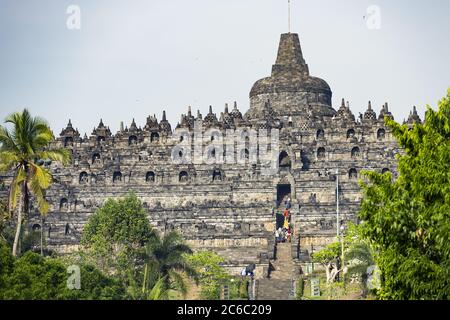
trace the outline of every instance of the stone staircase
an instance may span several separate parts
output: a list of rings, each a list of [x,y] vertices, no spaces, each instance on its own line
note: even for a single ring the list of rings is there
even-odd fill
[[[270,278],[276,280],[292,280],[293,277],[296,271],[295,265],[292,259],[291,250],[291,243],[285,242],[287,243],[278,243],[276,246],[276,260],[271,261],[272,269],[270,272]]]
[[[294,298],[293,281],[298,275],[298,271],[291,256],[291,243],[278,243],[276,249],[276,259],[270,261],[271,266],[268,279],[261,279],[256,281],[256,300],[289,300]]]
[[[257,280],[257,286],[256,290],[257,290],[256,300],[290,300],[291,298],[290,292],[292,285],[292,280],[282,280],[266,279]]]

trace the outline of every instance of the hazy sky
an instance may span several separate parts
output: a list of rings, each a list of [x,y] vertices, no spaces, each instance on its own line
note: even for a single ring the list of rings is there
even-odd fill
[[[128,124],[135,118],[138,126],[144,126],[146,117],[154,113],[160,118],[164,108],[173,127],[190,104],[205,115],[210,104],[218,115],[226,102],[237,100],[242,112],[249,108],[248,92],[256,80],[269,75],[275,60],[280,33],[287,32],[287,0],[57,0],[0,0],[0,118],[25,107],[48,120],[57,135],[70,118],[83,135],[86,130],[89,135],[102,117],[115,133],[121,120]],[[350,101],[353,113],[364,112],[370,99],[378,114],[381,105],[387,101],[397,120],[402,120],[416,104],[422,117],[426,103],[435,106],[450,85],[450,0],[415,1],[399,0],[292,0],[292,31],[299,33],[304,55],[312,75],[325,79],[332,87],[334,108],[338,108],[342,97]],[[73,3],[81,8],[81,30],[69,30],[66,25],[67,7]],[[381,30],[370,30],[367,26],[367,7],[377,4],[381,10]]]

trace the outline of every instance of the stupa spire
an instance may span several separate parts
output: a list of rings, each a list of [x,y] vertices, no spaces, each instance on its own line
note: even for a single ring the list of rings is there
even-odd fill
[[[285,74],[296,75],[300,75],[309,76],[309,70],[308,66],[304,60],[299,39],[298,34],[292,33],[288,33],[286,34],[282,34],[281,36],[276,63],[272,67],[272,77],[287,75]]]
[[[291,33],[291,0],[288,0],[288,33]]]

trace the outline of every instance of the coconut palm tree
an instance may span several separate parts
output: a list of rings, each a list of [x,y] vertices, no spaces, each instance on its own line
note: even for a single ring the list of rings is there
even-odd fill
[[[7,203],[4,199],[0,200],[0,238],[4,239],[2,240],[6,240],[6,239],[3,233],[4,231],[5,226],[10,217],[9,213],[7,209]]]
[[[158,279],[152,289],[148,293],[146,298],[149,300],[164,300],[168,298],[169,297],[168,292],[169,291],[164,289],[165,277]]]
[[[185,254],[191,254],[192,250],[184,243],[182,238],[175,230],[161,236],[155,235],[148,243],[145,249],[144,258],[145,267],[144,270],[143,292],[149,292],[152,288],[162,292],[170,290],[176,290],[180,292],[185,296],[187,292],[187,288],[182,276],[183,272],[197,280],[197,273],[187,262],[185,258]]]
[[[23,219],[28,209],[31,196],[34,198],[41,215],[45,215],[48,211],[49,205],[45,198],[45,191],[50,185],[52,181],[52,177],[49,171],[40,164],[41,160],[46,159],[57,161],[67,164],[70,160],[70,155],[68,149],[50,149],[49,144],[54,138],[53,134],[45,120],[38,117],[32,117],[26,108],[21,112],[17,112],[12,114],[5,119],[5,123],[9,124],[13,127],[9,130],[6,127],[0,126],[0,172],[10,171],[14,175],[10,185],[9,204],[9,209],[12,215],[18,204],[17,213],[17,223],[13,246],[12,254],[17,257],[17,250],[20,237]],[[43,226],[40,227],[42,232]]]
[[[149,282],[145,278],[141,288],[139,287],[137,279],[130,269],[129,276],[130,274],[128,289],[128,294],[131,299],[136,300],[165,300],[169,298],[169,290],[165,289],[165,278],[159,278],[154,281],[153,287],[149,287]],[[146,267],[145,271],[144,278],[149,275]]]

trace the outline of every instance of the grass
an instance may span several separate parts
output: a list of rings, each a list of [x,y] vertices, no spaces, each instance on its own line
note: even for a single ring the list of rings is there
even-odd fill
[[[346,282],[345,288],[343,282],[336,282],[329,285],[326,282],[326,277],[324,273],[319,272],[315,272],[312,276],[304,279],[304,283],[303,300],[358,300],[363,299],[361,295],[362,288],[360,284],[356,283],[352,283]],[[311,278],[319,278],[319,286],[321,295],[318,297],[311,297]],[[373,299],[373,297],[369,297],[365,299]]]

